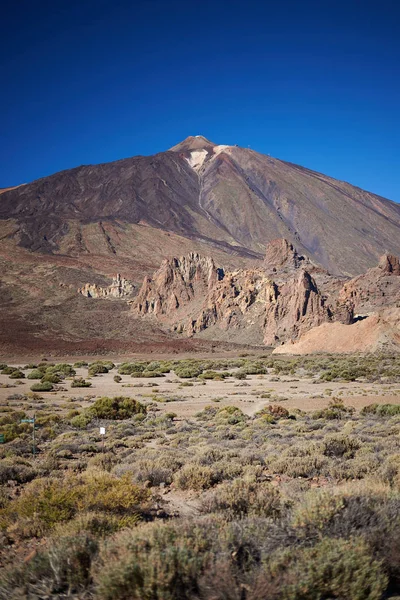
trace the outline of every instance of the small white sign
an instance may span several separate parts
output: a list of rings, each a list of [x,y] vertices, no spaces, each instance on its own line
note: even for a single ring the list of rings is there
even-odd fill
[[[105,427],[100,427],[100,435],[105,435]]]

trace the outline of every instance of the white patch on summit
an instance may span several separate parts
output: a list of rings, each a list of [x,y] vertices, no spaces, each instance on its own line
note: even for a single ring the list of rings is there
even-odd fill
[[[194,170],[198,171],[204,163],[208,154],[207,150],[203,149],[200,150],[190,151],[190,157],[186,158],[186,159],[189,164]]]
[[[232,147],[228,145],[218,145],[213,148],[213,152],[217,155],[222,152]]]

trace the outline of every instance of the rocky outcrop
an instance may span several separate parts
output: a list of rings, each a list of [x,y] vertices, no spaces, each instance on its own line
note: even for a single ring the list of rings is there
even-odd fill
[[[300,256],[295,248],[286,240],[274,240],[268,247],[263,268],[248,269],[226,272],[217,268],[211,258],[205,258],[193,253],[185,257],[164,261],[152,278],[146,276],[139,294],[133,303],[133,310],[142,315],[152,314],[174,330],[190,336],[200,335],[209,330],[218,337],[218,331],[229,331],[233,339],[244,339],[245,334],[250,342],[276,345],[294,339],[312,327],[335,320],[345,323],[352,322],[352,304],[338,301],[337,294],[342,283],[315,266],[305,257]],[[316,272],[315,278],[306,267]]]
[[[106,287],[102,287],[95,284],[90,284],[88,283],[78,290],[79,293],[88,298],[122,298],[127,297],[133,294],[135,288],[133,283],[117,274],[115,278],[113,278],[111,285]]]
[[[201,297],[208,293],[216,282],[223,278],[223,270],[216,268],[213,259],[209,257],[202,257],[196,253],[191,253],[186,256],[164,260],[159,269],[151,278],[146,276],[138,295],[133,304],[133,309],[142,315],[153,314],[157,316],[166,315],[171,316],[171,312],[181,309],[196,298]]]
[[[292,277],[277,288],[277,295],[274,301],[266,306],[264,325],[264,343],[268,345],[275,345],[289,339],[295,339],[304,332],[322,323],[332,321],[333,313],[318,289],[315,281],[307,270],[301,269],[296,277]]]
[[[365,273],[346,282],[340,291],[339,296],[339,304],[345,305],[351,306],[355,315],[366,315],[374,313],[378,310],[391,306],[400,306],[400,262],[398,257],[388,254],[384,254],[381,258],[377,267],[371,268]]]
[[[298,254],[297,249],[287,240],[283,238],[272,240],[267,246],[264,261],[264,267],[267,272],[282,273],[292,272],[301,266],[306,267],[311,265],[311,261],[307,258]]]
[[[378,267],[387,275],[393,274],[394,275],[400,276],[400,261],[399,257],[390,254],[386,254],[381,257]]]

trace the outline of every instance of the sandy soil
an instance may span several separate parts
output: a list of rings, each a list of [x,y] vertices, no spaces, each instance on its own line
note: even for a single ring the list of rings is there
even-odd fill
[[[71,378],[63,381],[54,392],[41,393],[44,403],[43,408],[63,412],[73,407],[72,400],[82,407],[90,405],[96,397],[124,395],[133,397],[142,402],[157,401],[157,409],[163,412],[175,412],[180,419],[192,416],[210,404],[220,407],[231,405],[239,407],[248,415],[252,415],[265,406],[273,402],[281,404],[290,409],[296,408],[309,411],[327,406],[333,395],[342,398],[345,404],[359,409],[371,403],[393,403],[400,404],[400,384],[372,384],[356,382],[345,383],[341,382],[313,383],[311,379],[283,377],[277,378],[274,374],[248,376],[247,380],[239,381],[232,377],[222,381],[193,382],[192,387],[184,384],[188,382],[177,378],[172,371],[163,378],[146,379],[123,376],[121,383],[114,382],[113,377],[118,372],[115,368],[109,373],[91,378],[92,388],[71,388]],[[25,401],[11,396],[28,394],[34,380],[22,379],[20,385],[6,375],[0,375],[0,385],[10,385],[14,387],[0,387],[0,406],[10,405],[17,408]],[[88,379],[86,368],[77,369],[77,375]],[[262,394],[270,394],[270,397],[261,397]],[[27,375],[29,370],[24,370]]]

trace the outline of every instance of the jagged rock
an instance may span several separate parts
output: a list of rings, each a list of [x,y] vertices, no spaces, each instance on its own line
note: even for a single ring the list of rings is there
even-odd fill
[[[271,241],[267,246],[264,261],[264,268],[268,271],[274,272],[291,271],[297,269],[301,266],[307,266],[311,264],[310,260],[308,258],[299,255],[296,248],[287,240],[283,238],[279,238]]]
[[[383,256],[379,265],[365,274],[351,280],[332,276],[325,270],[315,265],[306,257],[300,255],[290,242],[283,239],[274,241],[268,246],[263,267],[226,272],[216,267],[212,259],[192,253],[185,257],[164,261],[153,277],[146,277],[138,296],[133,303],[134,310],[140,314],[153,314],[175,331],[191,336],[204,334],[221,337],[221,332],[229,332],[230,338],[243,340],[245,335],[250,342],[276,345],[296,340],[306,332],[325,323],[336,322],[346,325],[353,323],[355,313],[366,310],[367,303],[376,308],[400,299],[399,260],[393,256]],[[385,297],[385,290],[389,290],[389,297]]]
[[[148,314],[153,314],[157,316],[168,314],[172,311],[183,307],[198,295],[207,293],[217,281],[224,277],[223,269],[216,269],[213,259],[209,257],[202,257],[196,253],[191,253],[186,256],[164,260],[159,269],[151,278],[146,276],[138,295],[133,304],[134,310],[143,315]]]
[[[377,267],[371,268],[365,273],[346,282],[340,291],[339,296],[339,303],[343,305],[346,304],[352,307],[355,314],[362,315],[367,315],[377,311],[376,310],[390,306],[397,306],[400,302],[400,262],[398,257],[392,255],[385,254],[381,258]]]
[[[280,342],[290,339],[295,339],[302,333],[317,325],[332,320],[332,312],[327,306],[317,287],[316,282],[307,271],[302,269],[295,279],[291,278],[279,287],[276,299],[266,307],[264,326],[264,343],[268,345],[275,345]]]
[[[381,257],[378,267],[385,273],[388,274],[393,274],[399,276],[400,274],[400,261],[399,257],[390,254],[386,254]]]
[[[107,287],[102,287],[95,284],[90,284],[88,283],[78,290],[79,293],[89,298],[120,298],[130,296],[133,292],[135,288],[133,284],[128,280],[124,278],[118,273],[115,278],[113,278],[111,285]]]

